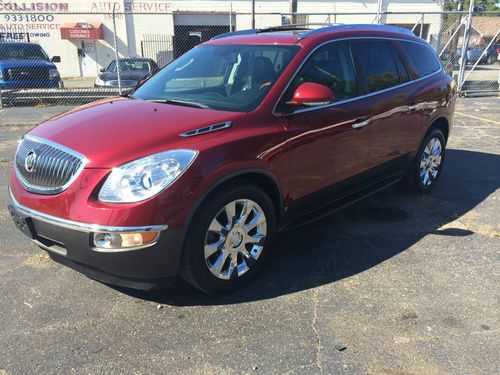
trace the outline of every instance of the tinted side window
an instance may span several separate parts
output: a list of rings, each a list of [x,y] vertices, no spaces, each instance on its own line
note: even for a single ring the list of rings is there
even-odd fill
[[[433,52],[426,46],[418,43],[408,42],[400,42],[403,47],[406,51],[411,59],[415,67],[418,76],[424,76],[430,74],[439,70],[440,66]]]
[[[332,43],[322,47],[315,52],[304,65],[299,72],[288,89],[284,97],[287,101],[291,99],[296,88],[301,84],[305,82],[312,82],[324,85],[330,88],[335,94],[336,101],[347,99],[357,96],[357,92],[356,77],[349,47],[347,43]]]
[[[360,66],[364,74],[367,84],[368,92],[373,92],[381,90],[400,84],[401,82],[397,66],[393,56],[393,52],[389,44],[385,41],[361,41],[356,43],[357,54]]]
[[[391,49],[393,53],[393,57],[395,61],[399,76],[399,80],[401,84],[410,80],[409,74],[401,58],[394,48],[391,45]]]

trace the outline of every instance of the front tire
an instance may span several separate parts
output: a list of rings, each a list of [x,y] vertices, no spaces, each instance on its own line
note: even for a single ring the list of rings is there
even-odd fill
[[[446,140],[442,132],[438,128],[433,128],[425,137],[416,155],[414,162],[408,172],[409,182],[418,193],[425,194],[430,193],[436,185],[441,173],[445,159],[445,152]]]
[[[184,280],[196,288],[209,293],[228,292],[242,287],[252,279],[261,267],[269,252],[276,230],[276,215],[272,201],[263,190],[249,182],[241,181],[219,189],[206,198],[196,213],[186,235],[180,273]]]

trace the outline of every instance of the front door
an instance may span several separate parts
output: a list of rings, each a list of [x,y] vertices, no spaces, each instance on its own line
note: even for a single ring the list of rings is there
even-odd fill
[[[363,103],[364,98],[359,97],[358,85],[349,44],[345,42],[332,42],[318,49],[303,66],[288,88],[278,109],[285,109],[296,88],[302,83],[309,82],[319,83],[328,87],[335,93],[335,102],[325,106],[297,108],[287,108],[292,112],[287,119],[287,126],[291,164],[291,174],[289,190],[291,200],[300,200],[307,205],[313,205],[321,201],[332,192],[331,187],[366,170],[369,152],[371,131],[370,126],[365,126],[368,114]]]

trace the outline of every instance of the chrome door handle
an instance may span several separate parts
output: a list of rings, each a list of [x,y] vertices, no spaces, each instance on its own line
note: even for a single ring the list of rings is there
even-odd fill
[[[411,105],[410,105],[407,107],[408,111],[414,111],[418,109],[419,109],[420,105],[418,104],[413,104]]]
[[[361,128],[369,124],[370,120],[363,120],[365,121],[356,122],[352,124],[352,128],[356,129]]]

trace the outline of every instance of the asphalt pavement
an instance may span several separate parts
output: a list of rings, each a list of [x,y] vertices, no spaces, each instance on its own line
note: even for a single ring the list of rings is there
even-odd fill
[[[431,195],[415,196],[396,186],[311,225],[281,235],[266,268],[250,286],[233,294],[215,297],[201,294],[180,281],[170,291],[145,293],[107,286],[53,262],[15,228],[5,207],[8,203],[7,187],[17,140],[39,120],[61,112],[64,107],[0,109],[0,374],[151,374],[155,373],[184,374],[500,374],[499,304],[500,204],[500,98],[472,98],[458,100],[455,124],[449,143],[446,163],[439,184]]]

